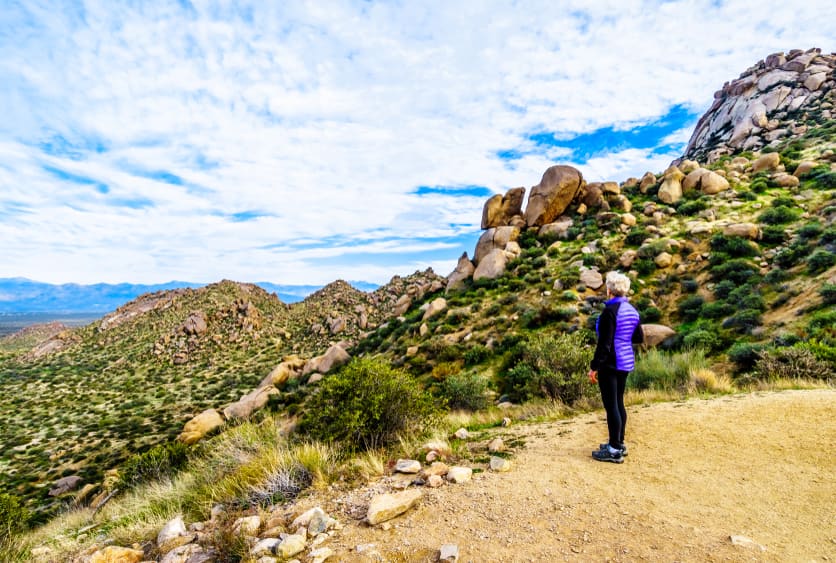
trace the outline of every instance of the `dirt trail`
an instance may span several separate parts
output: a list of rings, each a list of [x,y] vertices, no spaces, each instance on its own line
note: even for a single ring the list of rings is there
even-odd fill
[[[607,433],[602,411],[570,420],[502,429],[506,441],[522,436],[526,444],[514,457],[514,470],[505,474],[477,474],[471,483],[427,490],[421,505],[393,521],[389,531],[350,522],[330,546],[340,561],[433,561],[441,544],[457,543],[461,562],[584,561],[836,561],[836,389],[736,395],[714,399],[629,407],[627,441],[630,449],[624,465],[592,461],[590,453]],[[764,548],[734,546],[728,538],[732,535],[746,536]],[[358,544],[375,544],[374,550],[361,555],[355,549]],[[339,514],[339,506],[328,507]]]

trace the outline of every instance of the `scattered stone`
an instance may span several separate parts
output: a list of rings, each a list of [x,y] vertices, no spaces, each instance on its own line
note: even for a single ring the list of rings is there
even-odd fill
[[[229,419],[235,418],[240,419],[247,419],[255,412],[264,407],[267,403],[270,396],[279,392],[273,385],[270,386],[257,388],[241,397],[239,400],[226,407],[223,412],[225,417]]]
[[[505,445],[503,440],[499,436],[491,441],[488,445],[488,451],[494,453],[505,451]]]
[[[433,488],[438,488],[444,484],[444,480],[442,476],[438,475],[430,475],[427,479],[426,483],[428,487]]]
[[[643,336],[644,336],[643,345],[649,347],[654,347],[676,334],[675,330],[664,325],[658,324],[642,324]]]
[[[631,249],[623,252],[619,260],[620,265],[625,268],[630,268],[637,257],[637,251]]]
[[[307,361],[302,371],[301,375],[305,377],[315,372],[326,374],[335,369],[347,363],[351,358],[349,354],[339,345],[332,345],[324,354]]]
[[[444,311],[447,307],[447,301],[442,297],[438,297],[431,302],[424,313],[422,320],[426,321],[439,314]]]
[[[807,161],[802,161],[797,167],[793,174],[795,177],[799,178],[803,177],[811,171],[817,166],[817,162]]]
[[[232,528],[234,533],[249,536],[256,536],[261,525],[261,518],[257,515],[238,518],[233,524]]]
[[[184,426],[182,433],[178,435],[177,440],[188,445],[194,444],[210,433],[223,425],[224,421],[220,414],[214,409],[207,409],[187,422]]]
[[[508,225],[513,217],[522,213],[522,203],[524,198],[525,188],[520,187],[508,190],[504,197],[498,194],[488,199],[484,206],[481,225],[482,230],[489,228]]]
[[[621,223],[630,227],[637,225],[637,219],[633,214],[629,213],[624,213],[621,217]]]
[[[433,462],[430,467],[424,469],[422,473],[426,478],[433,475],[442,476],[446,475],[449,470],[449,466],[442,462]]]
[[[752,166],[752,172],[755,173],[765,170],[774,170],[780,165],[780,155],[777,153],[767,153],[756,160]]]
[[[656,176],[651,172],[646,172],[643,176],[640,183],[639,188],[640,192],[643,194],[647,193],[648,189],[656,184]]]
[[[738,535],[731,535],[729,538],[732,544],[733,545],[750,549],[754,549],[762,552],[766,552],[766,547],[755,542],[751,539],[747,537]]]
[[[587,269],[583,269],[580,274],[580,282],[591,289],[596,290],[602,286],[604,282],[601,273],[595,270]]]
[[[322,563],[332,556],[334,553],[332,549],[325,547],[323,547],[310,551],[308,555],[310,563]]]
[[[293,534],[294,535],[289,535],[282,539],[277,548],[276,553],[283,558],[289,558],[305,550],[306,539],[305,536]]]
[[[53,487],[49,490],[48,495],[53,497],[58,496],[76,489],[82,483],[82,478],[76,474],[58,479],[53,485]]]
[[[178,516],[166,523],[158,534],[156,540],[158,550],[162,553],[167,553],[175,548],[191,542],[191,538],[186,537],[187,531],[182,516]]]
[[[398,473],[411,474],[418,474],[421,470],[421,464],[418,460],[404,459],[398,459],[395,466],[394,471]]]
[[[784,173],[776,175],[773,179],[775,183],[782,187],[797,187],[800,182],[798,177]]]
[[[655,257],[654,261],[656,265],[660,268],[666,268],[671,266],[673,258],[672,255],[666,252],[662,252]]]
[[[761,236],[761,229],[757,224],[751,223],[735,223],[724,226],[723,233],[726,236],[736,236],[745,238],[751,240],[758,240]]]
[[[433,440],[422,445],[422,450],[426,452],[436,451],[440,456],[446,457],[451,454],[451,449],[449,445],[445,442],[437,440]]]
[[[210,554],[205,552],[203,547],[197,544],[191,543],[174,548],[160,560],[160,563],[194,563],[215,561],[215,558]]]
[[[454,433],[454,437],[461,440],[466,440],[469,436],[469,435],[468,431],[464,428],[460,428]]]
[[[367,513],[367,520],[370,525],[376,525],[384,522],[402,514],[411,508],[422,498],[423,494],[420,490],[413,489],[397,493],[376,495],[371,501]]]
[[[503,427],[507,427],[511,425],[511,419],[507,417],[504,417],[502,420],[501,426]]]
[[[144,552],[140,550],[116,546],[108,546],[103,549],[93,553],[90,558],[90,563],[138,563],[144,559]]]
[[[252,556],[257,557],[265,555],[273,555],[277,553],[281,540],[276,538],[267,538],[261,540],[253,546],[250,552]]]
[[[449,467],[446,477],[449,482],[459,484],[469,482],[472,478],[472,469],[470,468],[458,466]]]
[[[511,461],[501,457],[491,456],[489,463],[490,470],[496,472],[507,472],[511,470],[512,466]]]
[[[427,453],[425,458],[428,463],[432,463],[433,462],[439,458],[439,453],[435,451],[431,451]]]
[[[574,221],[571,217],[561,216],[554,221],[544,225],[538,230],[538,238],[547,238],[551,237],[559,239],[567,239],[569,230],[573,225]]]
[[[459,550],[457,544],[445,544],[440,547],[439,553],[439,557],[438,561],[442,563],[454,563],[458,561],[459,555]]]
[[[479,263],[474,272],[473,277],[474,281],[481,279],[495,279],[504,274],[508,260],[504,250],[498,249],[494,249],[485,256]]]

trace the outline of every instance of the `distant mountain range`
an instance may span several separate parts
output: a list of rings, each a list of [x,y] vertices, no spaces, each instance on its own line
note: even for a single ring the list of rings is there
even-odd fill
[[[150,285],[136,284],[94,284],[90,285],[70,284],[50,284],[22,278],[0,278],[0,314],[25,313],[107,313],[145,293],[187,287],[197,288],[207,285],[180,281],[173,281],[161,284]],[[279,285],[266,282],[256,282],[266,291],[276,293],[281,300],[287,303],[299,302],[323,286],[317,285]],[[348,282],[360,291],[373,291],[378,285],[366,282]]]

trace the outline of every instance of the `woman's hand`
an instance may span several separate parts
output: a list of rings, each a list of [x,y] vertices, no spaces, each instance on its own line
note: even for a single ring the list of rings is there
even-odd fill
[[[597,375],[597,371],[595,370],[590,370],[588,373],[588,377],[591,384],[597,384],[598,382]]]

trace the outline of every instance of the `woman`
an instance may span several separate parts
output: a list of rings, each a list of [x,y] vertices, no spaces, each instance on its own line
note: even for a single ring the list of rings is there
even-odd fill
[[[643,340],[639,314],[626,298],[630,285],[629,277],[617,272],[608,272],[606,279],[607,299],[605,307],[596,324],[598,340],[589,375],[590,383],[598,383],[606,413],[609,436],[609,441],[605,444],[601,444],[600,449],[592,452],[592,456],[595,460],[617,463],[623,463],[627,451],[624,442],[624,435],[627,417],[623,399],[628,374],[634,367],[635,360],[632,345]]]

